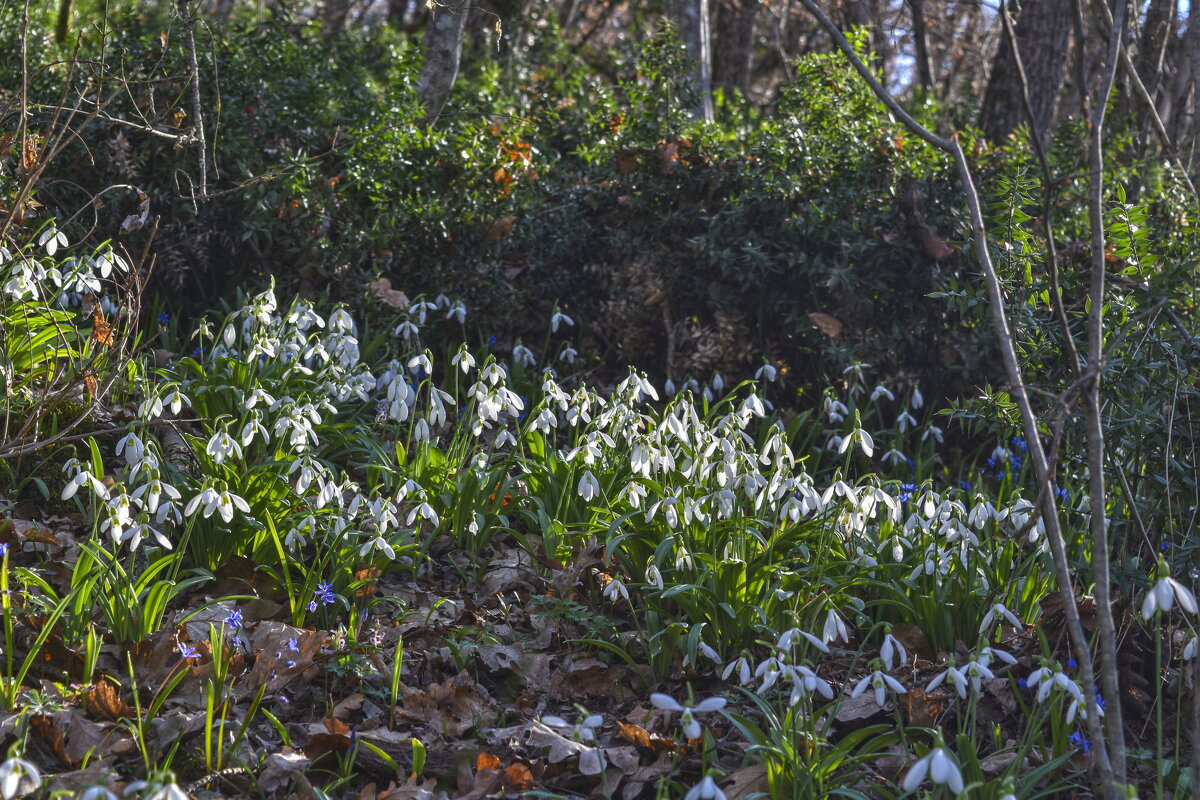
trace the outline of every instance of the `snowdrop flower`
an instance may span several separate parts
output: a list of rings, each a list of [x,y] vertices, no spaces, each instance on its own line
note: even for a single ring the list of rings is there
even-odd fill
[[[889,675],[879,670],[875,671],[861,679],[851,693],[851,698],[856,698],[863,694],[868,688],[873,688],[876,703],[880,708],[884,707],[886,700],[886,689],[890,689],[898,694],[903,694],[907,691],[903,685]]]
[[[907,410],[902,410],[897,419],[897,426],[900,432],[903,433],[907,432],[912,427],[916,427],[917,421],[913,416],[909,414]]]
[[[753,676],[750,664],[745,654],[727,664],[721,674],[722,680],[728,681],[731,675],[737,673],[740,684],[745,685],[750,683]]]
[[[652,561],[647,567],[645,573],[645,578],[647,582],[654,586],[661,592],[664,588],[664,582],[663,577],[658,567]]]
[[[935,439],[939,443],[943,443],[943,432],[941,428],[932,425],[928,425],[922,435],[921,441],[925,441],[931,437]]]
[[[683,800],[727,800],[727,796],[719,787],[711,776],[706,775],[701,782],[689,790]]]
[[[558,356],[559,360],[563,361],[569,364],[574,364],[578,356],[578,351],[568,344],[562,350]]]
[[[45,229],[40,235],[38,239],[38,245],[44,247],[48,255],[53,256],[60,247],[67,247],[69,244],[67,237],[52,224]]]
[[[142,500],[145,510],[153,514],[158,511],[162,495],[166,495],[171,500],[180,500],[180,492],[174,486],[162,482],[157,476],[137,487],[131,495],[134,499]]]
[[[630,599],[628,591],[623,582],[616,578],[612,578],[602,591],[603,597],[615,603],[619,597],[627,601]]]
[[[841,441],[838,450],[839,454],[845,453],[855,442],[859,443],[864,454],[869,458],[873,456],[873,450],[874,444],[871,435],[861,428],[856,426],[854,430]]]
[[[797,628],[793,628],[784,632],[779,638],[776,644],[776,648],[781,651],[786,652],[790,651],[793,643],[798,637],[802,637],[822,653],[829,654],[829,648],[822,639],[812,634]]]
[[[460,324],[464,324],[467,313],[467,308],[462,301],[455,301],[448,310],[446,318],[448,319],[455,318]]]
[[[907,651],[903,644],[895,638],[889,628],[885,634],[883,643],[880,650],[880,658],[886,670],[891,670],[893,666],[894,659],[898,658],[898,664],[903,665],[907,663]]]
[[[551,317],[551,326],[552,332],[557,333],[561,324],[565,324],[568,326],[574,326],[574,322],[573,319],[562,312],[557,307]]]
[[[579,482],[577,489],[578,494],[586,501],[589,502],[600,495],[601,489],[600,485],[597,479],[590,470],[586,470]]]
[[[409,320],[405,320],[393,330],[393,335],[403,338],[406,342],[419,333],[419,329],[416,324]]]
[[[20,758],[9,758],[0,764],[0,795],[6,800],[20,796],[30,796],[40,785],[42,780],[38,768],[30,762]]]
[[[944,682],[948,684],[954,688],[961,699],[967,699],[967,689],[969,681],[964,673],[954,666],[950,666],[945,670],[937,675],[926,687],[926,692],[929,692]]]
[[[87,470],[80,469],[67,483],[62,492],[61,499],[65,501],[73,497],[82,486],[88,485],[97,499],[108,500],[109,494],[107,487]]]
[[[792,681],[792,688],[789,699],[789,704],[794,706],[807,695],[814,692],[818,693],[827,699],[833,700],[833,690],[829,683],[820,677],[810,668],[803,666],[796,667],[788,666],[783,668],[784,676]]]
[[[919,387],[914,385],[911,400],[911,404],[914,409],[921,409],[924,403],[924,399],[922,394],[919,389]]]
[[[756,380],[765,380],[769,382],[775,382],[777,375],[777,368],[770,364],[764,364],[756,371],[754,376]]]
[[[537,363],[536,357],[532,350],[523,344],[519,342],[513,347],[512,354],[513,360],[516,364],[527,368],[532,367]]]
[[[101,784],[96,784],[83,789],[77,796],[77,800],[118,800],[118,795],[111,791]]]
[[[907,462],[907,456],[901,452],[894,448],[890,449],[881,457],[883,462],[893,466]]]
[[[846,406],[836,399],[830,396],[826,396],[824,400],[824,410],[828,418],[830,423],[836,424],[844,420],[846,416],[849,412]]]
[[[946,785],[954,794],[959,795],[964,791],[964,784],[961,772],[952,755],[940,745],[915,763],[910,769],[903,782],[902,787],[905,792],[912,792],[925,781],[927,775],[933,783]]]
[[[680,723],[685,737],[690,740],[699,738],[702,732],[702,728],[699,722],[695,719],[694,714],[698,712],[711,712],[723,708],[726,704],[726,700],[719,697],[709,698],[694,705],[681,704],[669,695],[658,693],[650,695],[651,703],[658,709],[682,712]]]
[[[1193,614],[1197,613],[1197,601],[1192,591],[1169,575],[1166,561],[1160,558],[1158,573],[1160,577],[1158,581],[1147,593],[1142,605],[1142,613],[1143,619],[1148,621],[1158,610],[1169,612],[1177,599],[1183,611]]]
[[[451,360],[451,365],[459,367],[464,375],[469,374],[470,369],[475,366],[475,360],[464,346]]]
[[[1016,616],[1001,603],[994,603],[982,620],[979,630],[980,635],[982,636],[991,631],[992,624],[1002,618],[1008,621],[1012,626],[1018,630],[1023,630],[1024,626]]]
[[[823,628],[822,637],[823,641],[828,643],[840,640],[844,642],[849,642],[848,632],[845,623],[837,613],[836,610],[831,608],[828,612]]]
[[[1193,636],[1183,650],[1183,657],[1185,660],[1189,660],[1195,657],[1200,646],[1200,637]]]
[[[242,458],[242,449],[239,443],[225,431],[220,431],[211,437],[206,447],[206,453],[218,464],[223,463],[228,457],[232,456],[238,459]]]
[[[595,730],[603,724],[603,717],[599,715],[586,715],[586,711],[581,708],[582,712],[576,723],[570,723],[558,716],[545,716],[540,719],[542,724],[550,727],[567,728],[572,729],[572,740],[580,743],[596,741]]]
[[[894,400],[894,394],[883,385],[878,385],[873,391],[870,397],[870,401],[875,401],[882,397],[886,397],[889,401]]]

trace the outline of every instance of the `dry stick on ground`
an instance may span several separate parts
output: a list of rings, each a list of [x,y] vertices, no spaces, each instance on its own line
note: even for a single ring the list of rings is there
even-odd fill
[[[1087,323],[1087,374],[1091,379],[1084,387],[1085,397],[1086,453],[1088,465],[1094,589],[1098,614],[1100,668],[1103,693],[1114,701],[1106,708],[1107,747],[1115,781],[1123,785],[1126,781],[1124,733],[1117,666],[1117,638],[1111,608],[1111,590],[1106,506],[1105,447],[1100,395],[1104,357],[1104,320],[1106,264],[1103,194],[1103,136],[1106,112],[1119,60],[1119,46],[1126,20],[1126,0],[1118,0],[1114,22],[1099,90],[1092,103],[1092,114],[1088,128],[1089,169],[1091,173],[1089,191],[1089,224],[1091,229],[1092,263],[1090,279],[1090,306]]]
[[[1113,800],[1125,799],[1124,787],[1116,783],[1103,729],[1088,638],[1082,626],[1074,592],[1055,495],[1051,488],[1052,475],[1040,437],[1036,417],[1025,385],[1005,311],[1003,290],[991,259],[981,206],[969,164],[957,138],[947,139],[934,134],[911,117],[877,80],[835,25],[813,0],[800,0],[818,20],[864,80],[887,107],[913,134],[953,157],[966,198],[972,224],[974,251],[987,283],[993,320],[1010,388],[1021,412],[1028,448],[1041,493],[1048,540],[1055,566],[1057,582],[1064,595],[1064,608],[1069,636],[1076,652],[1086,699],[1088,733],[1096,745],[1094,764],[1098,788]],[[1097,615],[1112,624],[1110,606],[1097,604]],[[1123,764],[1125,755],[1122,751],[1114,754]]]

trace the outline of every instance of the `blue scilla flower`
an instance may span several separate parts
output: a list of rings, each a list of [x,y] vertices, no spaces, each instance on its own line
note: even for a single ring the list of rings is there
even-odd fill
[[[1091,745],[1090,741],[1078,732],[1074,732],[1069,738],[1070,743],[1077,749],[1086,754],[1090,753]]]
[[[1014,436],[1012,439],[1012,444],[1020,450],[1025,452],[1027,449],[1027,444],[1024,439],[1018,436]]]
[[[899,498],[901,502],[908,502],[917,488],[915,484],[907,483],[903,483],[900,485],[901,491]]]
[[[167,311],[163,311],[157,316],[157,320],[160,324],[165,325],[170,322],[170,315]]]
[[[965,491],[971,491],[972,485],[968,482],[964,480],[959,480],[959,486]]]

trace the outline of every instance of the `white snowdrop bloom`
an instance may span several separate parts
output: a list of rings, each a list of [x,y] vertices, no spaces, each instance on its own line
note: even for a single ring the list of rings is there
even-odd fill
[[[720,697],[708,698],[694,705],[682,704],[666,694],[655,693],[650,696],[651,704],[660,709],[681,712],[680,724],[686,739],[693,740],[699,738],[702,732],[702,728],[700,724],[695,718],[694,714],[716,711],[726,706],[726,700]]]
[[[844,642],[849,642],[849,637],[847,628],[845,623],[835,609],[830,608],[827,613],[826,619],[823,628],[822,639],[828,643],[840,640]]]
[[[550,321],[552,332],[557,333],[561,325],[574,326],[574,322],[572,318],[568,316],[560,310],[556,308],[551,317]]]
[[[514,447],[517,443],[515,436],[507,428],[503,428],[498,433],[494,442],[494,445],[497,449],[507,447]]]
[[[711,776],[706,775],[698,784],[690,789],[684,797],[684,800],[727,800],[727,796],[719,787]]]
[[[6,760],[0,764],[0,795],[6,800],[10,800],[19,796],[30,796],[39,788],[42,780],[40,772],[34,764],[23,759],[14,757]]]
[[[886,690],[890,689],[897,694],[904,694],[907,690],[900,682],[880,670],[875,671],[861,679],[851,692],[851,698],[857,698],[869,688],[873,689],[875,701],[878,707],[883,708],[886,702]]]
[[[451,359],[451,365],[459,367],[464,375],[469,374],[469,372],[475,365],[475,360],[465,346]]]
[[[189,398],[177,389],[164,399],[173,414],[179,414],[185,404],[190,406],[191,402]]]
[[[834,695],[833,690],[829,683],[820,677],[812,670],[805,666],[785,666],[783,670],[784,677],[792,682],[792,687],[789,698],[789,705],[794,706],[800,702],[803,698],[814,692],[832,701]]]
[[[991,606],[989,610],[985,615],[981,623],[979,630],[980,635],[983,636],[990,632],[993,624],[1002,619],[1006,620],[1015,628],[1019,631],[1024,629],[1024,625],[1003,603],[997,602]]]
[[[642,502],[648,495],[648,490],[641,484],[635,481],[631,481],[625,488],[621,496],[635,509],[640,508]]]
[[[1195,657],[1200,647],[1200,637],[1193,636],[1184,648],[1182,656],[1185,660],[1189,660]]]
[[[709,384],[714,392],[719,393],[723,392],[725,385],[724,377],[719,373],[715,373],[711,379]]]
[[[777,375],[777,368],[770,364],[763,364],[755,373],[755,380],[765,380],[769,382],[775,382]]]
[[[43,247],[48,255],[52,256],[56,253],[60,246],[65,247],[69,246],[69,242],[65,234],[60,231],[52,224],[44,229],[38,238],[38,245]]]
[[[551,727],[572,729],[571,737],[573,741],[583,743],[596,741],[595,730],[603,724],[603,717],[599,714],[586,716],[581,715],[577,722],[571,723],[558,716],[545,716],[540,719],[542,724]]]
[[[407,342],[419,333],[419,326],[410,320],[405,320],[393,330],[393,335],[403,338]]]
[[[652,561],[647,567],[645,573],[645,578],[648,583],[654,586],[661,592],[664,588],[664,581],[660,570]]]
[[[677,389],[676,385],[672,379],[668,378],[664,384],[664,391],[667,396],[673,396],[677,394]]]
[[[982,680],[991,680],[996,676],[990,669],[990,658],[985,654],[979,654],[972,657],[961,670],[966,677],[973,691],[977,693],[980,692]]]
[[[629,601],[629,594],[627,588],[622,581],[616,578],[612,578],[604,588],[602,593],[603,597],[615,603],[620,598]]]
[[[728,681],[730,677],[736,673],[741,684],[748,685],[754,676],[749,662],[747,656],[744,654],[727,664],[721,674],[722,680]]]
[[[1197,601],[1192,591],[1168,575],[1166,562],[1160,559],[1158,573],[1161,577],[1151,589],[1147,591],[1141,610],[1144,621],[1153,617],[1156,611],[1169,612],[1172,608],[1176,600],[1184,611],[1191,614],[1197,614]]]
[[[178,490],[172,485],[162,482],[157,476],[134,489],[132,497],[140,501],[148,512],[152,514],[157,512],[163,495],[172,500],[179,500],[181,496]]]
[[[839,446],[838,450],[839,454],[845,453],[853,444],[858,443],[865,455],[869,458],[873,456],[874,444],[871,435],[860,427],[856,427],[850,434],[843,439]]]
[[[914,409],[921,409],[924,404],[924,399],[922,394],[920,391],[918,386],[914,385],[911,398],[911,404]]]
[[[380,551],[390,559],[395,560],[395,553],[394,549],[382,536],[377,534],[360,548],[359,553],[359,557],[365,557],[371,552],[375,550]]]
[[[880,649],[880,658],[886,670],[890,670],[897,664],[902,666],[907,663],[907,651],[904,645],[897,639],[893,635],[890,630],[885,634],[883,643]]]
[[[750,394],[745,399],[741,407],[742,414],[752,414],[753,416],[761,418],[766,416],[766,410],[761,399],[756,394]]]
[[[102,784],[96,784],[85,788],[76,796],[76,800],[118,800],[118,795],[111,791]]]
[[[420,376],[422,372],[427,376],[431,374],[433,369],[432,362],[428,353],[420,353],[410,358],[407,362],[406,366],[413,374]]]
[[[242,459],[242,449],[238,441],[229,435],[226,431],[222,430],[213,435],[208,442],[206,448],[206,453],[219,465],[231,456],[238,459]]]
[[[935,439],[939,443],[943,443],[943,432],[941,428],[928,424],[921,437],[921,441],[925,441],[931,437]]]
[[[997,518],[997,511],[993,505],[987,500],[981,496],[976,497],[977,502],[968,515],[968,523],[977,529],[981,529],[990,521]]]
[[[887,450],[881,458],[883,462],[893,466],[907,462],[907,456],[901,452],[894,448]]]
[[[408,308],[408,315],[416,317],[418,324],[425,324],[428,312],[437,310],[438,307],[436,303],[427,301],[418,301]]]
[[[917,421],[913,416],[909,414],[907,410],[902,410],[900,414],[898,415],[896,423],[898,430],[903,433],[916,426]]]
[[[533,351],[522,343],[519,342],[513,347],[512,354],[513,361],[518,365],[526,368],[530,368],[536,365],[537,359]]]
[[[455,301],[449,308],[446,315],[446,319],[456,319],[459,324],[465,324],[465,319],[467,315],[467,306],[461,301]]]
[[[253,414],[243,427],[239,437],[239,441],[242,447],[248,447],[253,441],[256,436],[265,442],[269,442],[270,436],[266,428],[262,423],[259,414]]]
[[[245,400],[244,403],[246,409],[253,409],[259,402],[263,402],[269,406],[274,406],[276,399],[270,394],[262,388],[255,388]]]
[[[940,673],[930,682],[926,688],[926,693],[939,686],[944,682],[953,687],[961,699],[966,699],[969,681],[964,672],[954,666],[949,666],[947,669]]]
[[[956,795],[962,794],[964,787],[963,777],[959,768],[952,756],[943,747],[937,747],[915,763],[910,769],[901,786],[905,792],[913,792],[928,778],[935,784],[944,784]]]
[[[344,333],[354,334],[355,330],[355,323],[353,318],[345,308],[339,307],[332,312],[328,319],[329,330]]]
[[[80,488],[86,485],[90,488],[97,499],[104,501],[109,500],[109,492],[106,486],[86,469],[80,469],[65,485],[60,498],[65,501],[74,496]]]
[[[795,641],[799,638],[803,638],[822,653],[829,654],[830,651],[824,640],[812,634],[797,628],[791,628],[781,634],[776,644],[776,648],[782,652],[790,652]]]
[[[544,434],[549,433],[550,429],[557,427],[557,419],[549,408],[544,408],[532,422],[534,428]]]
[[[886,387],[882,385],[878,385],[873,391],[870,397],[870,401],[876,401],[881,397],[885,397],[890,401],[894,400],[894,394]]]
[[[428,503],[423,501],[410,511],[405,524],[411,526],[416,519],[418,515],[431,523],[435,528],[440,525],[440,519],[432,507]]]

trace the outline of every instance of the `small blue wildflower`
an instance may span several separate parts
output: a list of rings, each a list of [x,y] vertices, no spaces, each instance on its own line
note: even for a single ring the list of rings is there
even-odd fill
[[[157,321],[161,324],[166,325],[170,320],[170,315],[167,311],[162,311],[157,317]]]
[[[1017,683],[1018,687],[1022,689],[1028,689],[1028,684],[1026,678],[1018,678]]]
[[[286,662],[286,666],[288,669],[292,669],[296,667],[297,661],[296,663],[294,660],[290,660]]]
[[[907,483],[903,483],[900,485],[901,491],[899,498],[901,502],[908,502],[917,488],[915,484]]]
[[[1160,552],[1166,552],[1171,546],[1170,542],[1162,542],[1160,545]]]
[[[986,460],[986,464],[989,469],[996,470],[997,466],[996,458],[990,457]]]
[[[905,459],[907,466],[911,469],[915,469],[915,462],[910,456]]]
[[[1106,709],[1106,704],[1102,695],[1100,692],[1099,687],[1095,687],[1096,693],[1096,701],[1099,708],[1103,710]]]
[[[959,486],[965,491],[971,491],[972,485],[968,482],[964,480],[959,480]]]
[[[0,558],[7,557],[9,553],[9,545],[6,543],[2,543],[0,546]]]
[[[181,653],[181,657],[185,659],[198,658],[200,657],[199,652],[184,642],[178,642],[178,648]]]
[[[223,621],[227,625],[234,631],[243,627],[243,613],[241,609],[234,608]]]
[[[1089,740],[1083,737],[1081,733],[1077,732],[1072,734],[1069,738],[1070,743],[1084,754],[1088,754],[1091,748],[1091,744]]]
[[[1012,440],[1012,444],[1022,451],[1027,451],[1027,444],[1024,439],[1018,436],[1014,436]]]
[[[487,345],[490,347],[494,346],[498,340],[498,338],[495,334],[488,336]]]
[[[1069,502],[1069,492],[1065,488],[1059,487],[1055,490],[1056,495],[1060,501],[1065,504],[1065,503]]]
[[[294,652],[299,652],[298,642],[297,638],[292,638],[288,640],[287,646],[288,650]]]
[[[317,604],[315,600],[309,602],[306,607],[309,612],[315,612],[317,609]]]
[[[315,600],[319,600],[326,605],[333,604],[336,600],[336,595],[333,591],[332,582],[319,582],[314,592]]]
[[[1074,670],[1078,668],[1078,663],[1076,659],[1072,657],[1068,659],[1067,666],[1069,670]]]
[[[1022,469],[1023,463],[1023,459],[1020,455],[1013,454],[1010,458],[1010,464],[1013,471],[1018,472]]]

